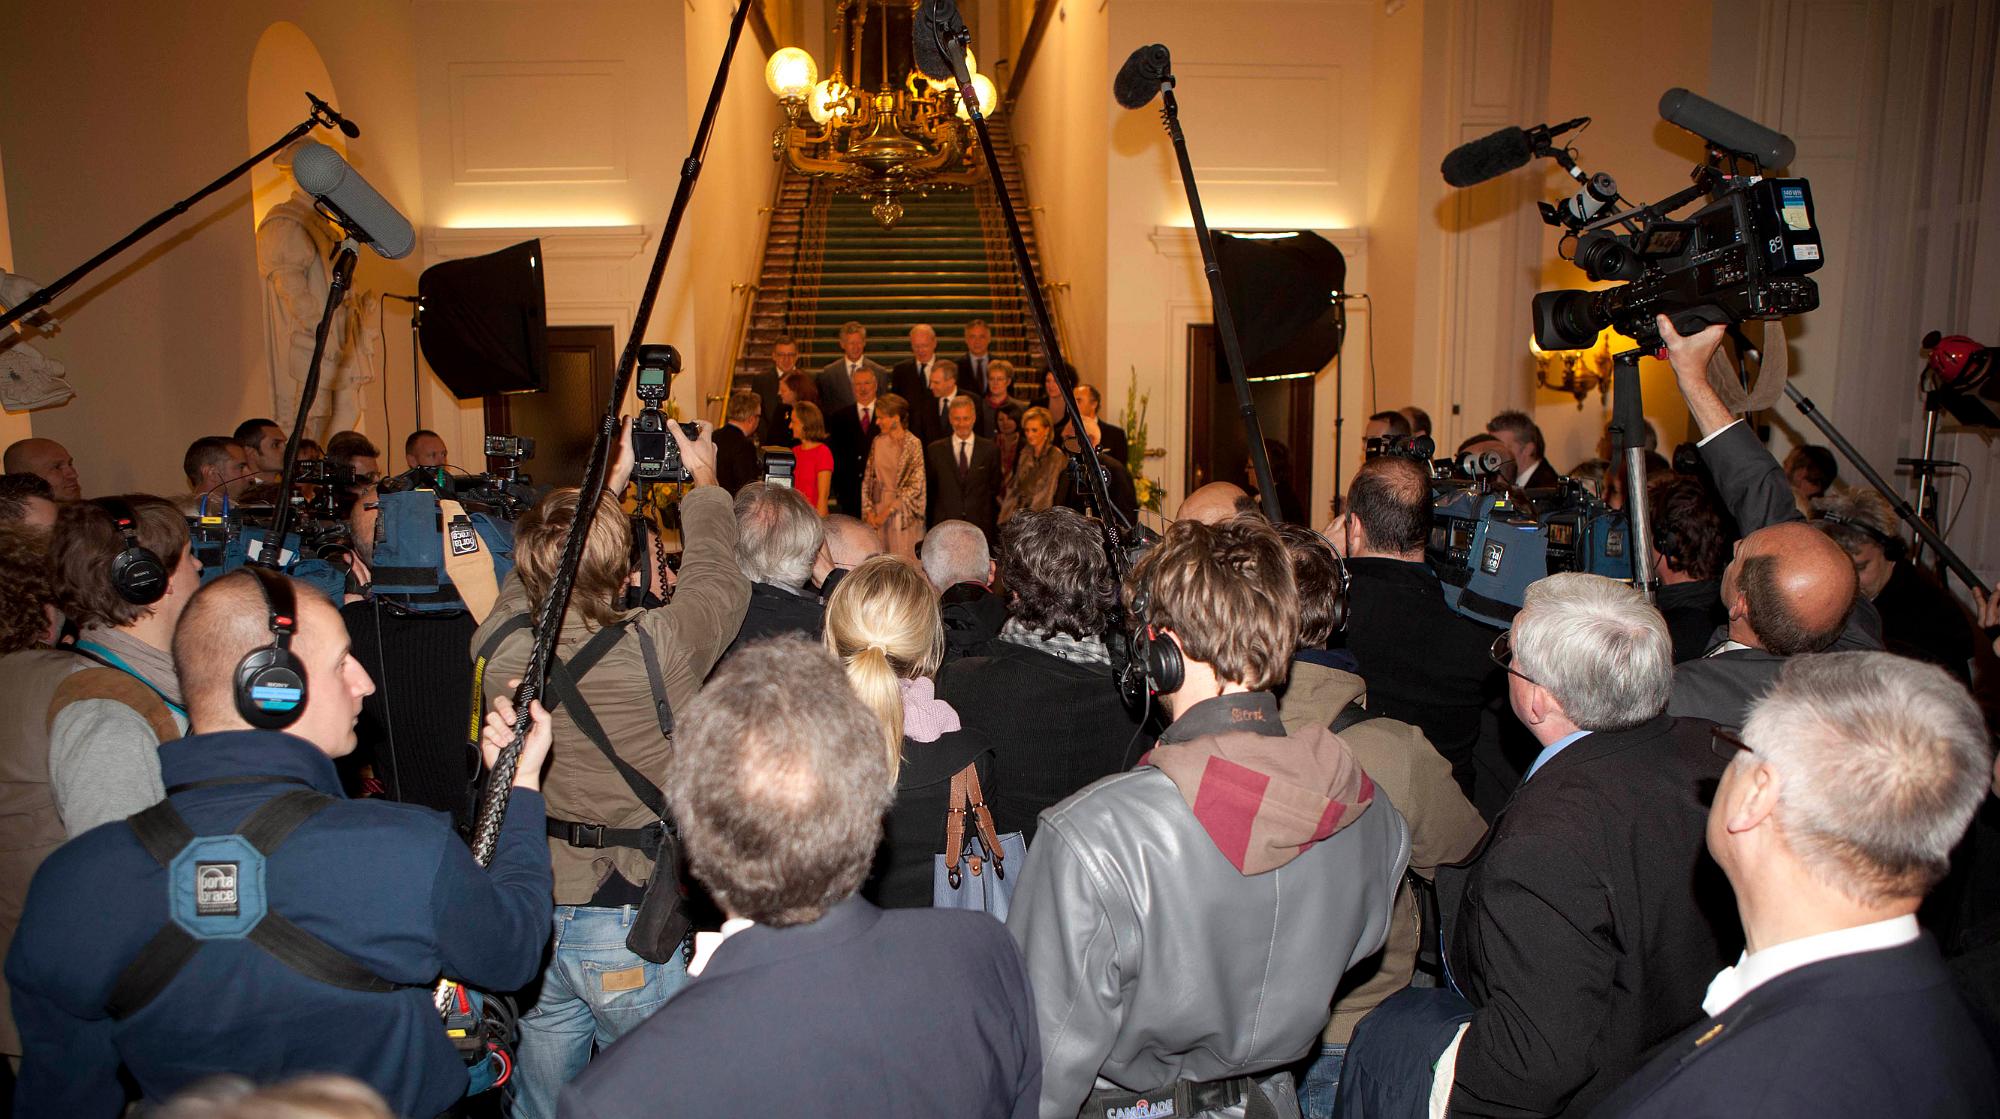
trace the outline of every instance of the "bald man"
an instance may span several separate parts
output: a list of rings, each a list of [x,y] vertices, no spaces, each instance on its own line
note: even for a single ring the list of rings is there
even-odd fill
[[[1677,667],[1669,714],[1703,717],[1725,725],[1742,726],[1751,703],[1773,685],[1787,657],[1833,649],[1881,649],[1881,618],[1867,598],[1859,596],[1852,562],[1834,541],[1810,527],[1798,511],[1784,470],[1747,425],[1731,413],[1706,379],[1707,363],[1722,341],[1724,329],[1719,325],[1682,337],[1664,315],[1658,319],[1678,384],[1703,435],[1698,447],[1726,507],[1744,534],[1723,576],[1722,597],[1729,621],[1715,632],[1708,654]]]
[[[9,445],[0,459],[6,473],[27,472],[41,476],[48,482],[58,502],[81,500],[80,480],[72,457],[63,445],[51,439],[31,437]]]
[[[843,514],[832,514],[823,519],[824,540],[813,570],[813,578],[822,598],[830,595],[846,573],[868,558],[885,553],[886,547],[880,532],[857,518]]]
[[[441,1027],[430,990],[440,973],[491,990],[515,990],[534,977],[548,933],[552,887],[538,778],[550,744],[547,716],[538,706],[491,868],[480,868],[443,815],[387,801],[346,799],[332,761],[355,748],[355,721],[373,684],[352,656],[340,614],[312,587],[248,567],[212,581],[189,601],[172,644],[192,733],[159,749],[168,798],[132,818],[104,824],[58,849],[37,872],[5,967],[25,1046],[15,1104],[21,1114],[110,1117],[125,1110],[121,1065],[149,1101],[160,1101],[222,1067],[261,1083],[310,1072],[346,1074],[371,1084],[400,1115],[438,1115],[465,1094],[467,1068]],[[264,710],[293,716],[282,729],[256,729],[245,719],[258,697],[239,696],[234,678],[241,659],[275,640],[287,643],[304,686],[300,701],[266,689]],[[503,732],[488,723],[489,764]],[[143,955],[155,966],[127,973]]]
[[[1244,489],[1232,483],[1217,481],[1201,486],[1185,499],[1177,512],[1175,520],[1190,520],[1212,525],[1228,521],[1240,513],[1256,511],[1256,505]]]

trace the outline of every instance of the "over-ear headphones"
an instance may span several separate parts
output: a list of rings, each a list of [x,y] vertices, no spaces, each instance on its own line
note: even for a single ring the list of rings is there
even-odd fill
[[[1853,529],[1874,540],[1883,550],[1886,559],[1893,563],[1901,560],[1907,552],[1906,542],[1898,536],[1885,533],[1860,519],[1820,510],[1818,519]]]
[[[1121,692],[1127,703],[1135,708],[1148,697],[1177,692],[1185,682],[1185,664],[1181,650],[1175,642],[1158,634],[1149,618],[1150,593],[1142,589],[1136,593],[1132,609],[1136,625],[1131,641],[1131,654],[1119,682]]]
[[[122,548],[113,559],[110,572],[113,585],[122,598],[135,605],[150,605],[164,597],[168,584],[168,571],[158,555],[141,544],[137,535],[137,515],[128,502],[116,497],[95,498],[94,504],[110,515],[122,539]]]
[[[304,666],[288,646],[297,632],[296,601],[291,583],[284,576],[254,564],[242,568],[253,576],[268,608],[268,625],[274,637],[271,644],[252,649],[240,661],[234,673],[234,696],[237,713],[253,727],[276,731],[294,724],[303,712],[307,699],[307,675]]]
[[[1332,632],[1337,633],[1344,632],[1348,621],[1350,609],[1351,576],[1343,558],[1338,551],[1329,547],[1328,550],[1333,552],[1338,574],[1338,583],[1336,592],[1328,611]]]

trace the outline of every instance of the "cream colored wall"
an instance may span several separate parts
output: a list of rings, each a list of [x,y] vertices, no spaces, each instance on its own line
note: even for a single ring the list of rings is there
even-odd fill
[[[415,98],[408,5],[381,0],[227,0],[195,5],[130,2],[112,4],[7,6],[0,10],[0,30],[8,42],[35,44],[0,67],[0,147],[12,155],[4,170],[16,266],[43,280],[62,273],[246,157],[247,77],[255,43],[272,20],[290,19],[312,37],[341,91],[341,107],[364,131],[348,148],[354,164],[393,204],[420,221]],[[34,415],[35,432],[62,441],[76,456],[87,492],[179,489],[179,460],[188,442],[270,409],[247,179],[224,191],[92,276],[56,306],[66,323],[45,349],[67,365],[79,399]],[[384,263],[364,252],[356,281],[359,288],[413,290],[416,262]],[[408,349],[391,316],[387,364],[407,369]]]

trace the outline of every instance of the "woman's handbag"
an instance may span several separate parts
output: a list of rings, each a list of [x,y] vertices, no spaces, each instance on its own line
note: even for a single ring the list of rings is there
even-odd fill
[[[1017,875],[1026,857],[1026,840],[1020,832],[997,835],[974,764],[969,764],[950,779],[950,799],[946,815],[944,852],[934,856],[933,907],[938,908],[966,909],[986,912],[1004,922],[1016,880],[1007,877],[1010,867]]]

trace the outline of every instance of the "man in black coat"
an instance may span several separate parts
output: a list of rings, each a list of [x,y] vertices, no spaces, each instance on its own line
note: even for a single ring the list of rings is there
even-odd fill
[[[749,484],[736,495],[734,506],[738,529],[737,562],[744,575],[751,580],[750,601],[741,626],[723,658],[758,640],[789,633],[818,640],[824,625],[824,606],[808,586],[825,537],[822,522],[812,506],[793,488],[759,481]]]
[[[1346,556],[1351,579],[1351,606],[1347,629],[1333,639],[1352,653],[1368,686],[1371,712],[1419,726],[1451,767],[1463,792],[1489,816],[1506,796],[1502,781],[1475,769],[1474,758],[1486,702],[1499,691],[1501,674],[1487,655],[1495,632],[1455,613],[1445,602],[1441,583],[1423,557],[1431,526],[1430,478],[1423,464],[1398,456],[1379,456],[1364,463],[1347,494],[1347,511],[1326,530],[1331,543]]]
[[[1454,1060],[1440,1061],[1438,1079],[1450,1078],[1451,1115],[1501,1117],[1586,1115],[1658,1045],[1699,1017],[1706,981],[1743,943],[1727,885],[1702,848],[1707,799],[1725,763],[1710,748],[1710,724],[1663,714],[1672,678],[1671,643],[1660,615],[1630,586],[1597,576],[1570,572],[1532,583],[1506,643],[1494,655],[1506,664],[1511,707],[1543,747],[1520,786],[1467,862],[1438,872],[1451,979],[1475,1008]]]
[[[779,337],[772,345],[771,366],[748,375],[738,375],[737,387],[756,392],[763,408],[757,437],[763,445],[790,446],[792,441],[786,427],[787,411],[779,392],[779,385],[784,378],[798,371],[800,352],[796,341],[789,337]]]
[[[1120,700],[1102,635],[1117,592],[1099,529],[1073,510],[1058,507],[1014,516],[1002,530],[1002,577],[1012,615],[982,654],[948,664],[937,674],[937,693],[957,711],[965,728],[980,730],[996,745],[995,778],[986,790],[997,829],[1034,837],[1039,813],[1100,778],[1131,768],[1154,739]]]
[[[1719,513],[1700,479],[1676,474],[1653,482],[1649,487],[1648,511],[1655,552],[1654,572],[1659,584],[1654,601],[1669,626],[1677,664],[1698,658],[1709,650],[1712,634],[1729,620],[1721,602],[1719,576],[1724,566],[1727,542]]]
[[[946,645],[944,663],[985,653],[990,642],[997,637],[1009,616],[1005,600],[990,588],[997,573],[986,534],[962,519],[933,522],[921,543],[920,556],[926,577],[938,592]]]
[[[762,421],[762,405],[757,395],[747,390],[739,390],[731,395],[728,405],[726,422],[714,431],[717,482],[733,496],[761,476],[760,452],[756,434]]]
[[[1595,1114],[1613,1119],[1671,1119],[1703,1115],[1755,1115],[1763,1119],[1858,1119],[1900,1115],[1961,1119],[2000,1114],[2000,1074],[1930,937],[1920,931],[1915,914],[1986,795],[1992,751],[1979,708],[1941,669],[1882,652],[1853,652],[1788,659],[1771,692],[1754,706],[1739,740],[1721,740],[1735,759],[1724,772],[1708,820],[1707,845],[1734,890],[1751,950],[1710,982],[1698,1020],[1621,1087]]]
[[[883,910],[854,895],[875,854],[894,789],[878,721],[851,689],[838,663],[818,644],[788,636],[752,646],[730,658],[683,714],[664,782],[694,875],[706,885],[728,917],[719,933],[698,933],[688,984],[642,1025],[601,1053],[562,1093],[561,1114],[600,1119],[659,1115],[752,1116],[824,1111],[856,1115],[997,1115],[1033,1119],[1041,1087],[1040,1045],[1025,967],[1003,925],[982,913],[927,908]]]
[[[867,460],[877,429],[873,412],[877,397],[878,378],[876,372],[863,368],[850,379],[854,402],[838,409],[827,409],[824,414],[828,431],[828,443],[834,459],[832,486],[836,509],[850,516],[860,516],[862,484]]]
[[[1784,471],[1747,424],[1730,412],[1707,380],[1707,364],[1725,333],[1719,324],[1684,338],[1664,315],[1657,318],[1679,386],[1704,437],[1697,445],[1723,502],[1744,535],[1722,577],[1722,602],[1730,621],[1715,634],[1707,655],[1678,667],[1669,713],[1702,717],[1733,726],[1741,724],[1752,701],[1768,688],[1789,656],[1830,649],[1881,649],[1880,614],[1859,592],[1852,562],[1837,544],[1809,526],[1798,509]]]
[[[992,441],[978,436],[973,432],[978,410],[973,397],[961,394],[949,405],[950,432],[926,445],[925,461],[927,480],[927,523],[935,525],[947,520],[960,520],[976,525],[991,540],[995,532],[1001,485],[1001,467],[998,449]]]
[[[922,412],[929,395],[933,370],[942,361],[937,354],[938,339],[933,328],[927,324],[918,324],[909,331],[910,359],[900,362],[889,371],[888,391],[902,395],[913,413],[909,428],[923,438],[923,430],[915,414]]]
[[[958,399],[972,400],[975,411],[974,431],[990,426],[989,409],[981,395],[975,395],[972,388],[962,388],[957,368],[951,361],[939,359],[930,363],[926,390],[921,398],[911,400],[910,428],[926,445],[953,433],[948,411]]]

